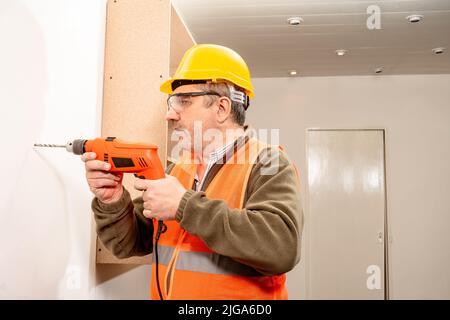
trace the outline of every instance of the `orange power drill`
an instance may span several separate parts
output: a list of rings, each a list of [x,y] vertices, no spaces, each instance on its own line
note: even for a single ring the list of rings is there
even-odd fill
[[[160,179],[165,177],[165,172],[157,152],[158,146],[150,144],[143,144],[129,143],[119,140],[114,137],[109,137],[105,139],[99,138],[92,140],[77,139],[69,142],[65,145],[43,144],[35,144],[36,147],[61,147],[77,155],[81,155],[86,152],[95,152],[97,160],[105,161],[111,165],[110,172],[116,172],[133,173],[136,177],[144,179]],[[155,238],[156,277],[158,290],[161,300],[163,299],[160,287],[159,279],[158,256],[158,242],[160,235],[166,231],[167,227],[162,220],[158,220],[157,228]]]
[[[98,138],[92,140],[78,139],[69,142],[65,145],[45,144],[35,144],[36,147],[60,147],[64,148],[68,151],[77,155],[81,155],[86,152],[95,152],[98,160],[105,161],[111,165],[110,172],[115,172],[133,173],[136,177],[144,179],[160,179],[165,177],[165,172],[157,153],[158,147],[152,144],[128,143],[112,137]]]

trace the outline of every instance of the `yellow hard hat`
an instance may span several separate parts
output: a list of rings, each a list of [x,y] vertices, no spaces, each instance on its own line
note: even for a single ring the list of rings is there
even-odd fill
[[[173,77],[163,83],[159,90],[170,95],[173,91],[172,83],[181,80],[194,80],[192,83],[198,83],[196,80],[210,80],[214,82],[221,80],[226,80],[244,89],[247,96],[253,98],[254,94],[249,70],[245,62],[241,56],[233,50],[223,46],[211,44],[197,44],[186,51]]]

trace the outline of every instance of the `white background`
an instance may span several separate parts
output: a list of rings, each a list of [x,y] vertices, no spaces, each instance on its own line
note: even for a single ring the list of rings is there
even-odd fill
[[[77,138],[92,138],[100,135],[100,131],[106,4],[106,0],[0,0],[0,122],[2,183],[0,189],[0,298],[89,298],[95,296],[94,257],[93,224],[90,203],[92,197],[84,179],[84,166],[78,156],[68,153],[63,149],[33,149],[34,142],[64,144],[69,140]]]

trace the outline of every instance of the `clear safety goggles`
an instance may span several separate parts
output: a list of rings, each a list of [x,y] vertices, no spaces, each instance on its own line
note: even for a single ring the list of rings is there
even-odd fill
[[[180,113],[187,107],[192,103],[191,100],[192,97],[211,95],[221,96],[220,94],[214,91],[202,91],[200,92],[190,92],[178,93],[169,95],[168,99],[167,100],[167,104],[169,109],[173,109],[176,113]]]

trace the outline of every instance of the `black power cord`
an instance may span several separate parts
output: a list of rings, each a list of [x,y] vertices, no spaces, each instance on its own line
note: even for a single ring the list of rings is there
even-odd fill
[[[162,220],[158,220],[158,225],[157,232],[155,238],[155,250],[156,270],[156,277],[157,287],[160,299],[160,300],[164,300],[161,290],[159,278],[159,267],[158,248],[158,243],[161,233],[162,233],[166,232],[167,228],[167,227]]]

